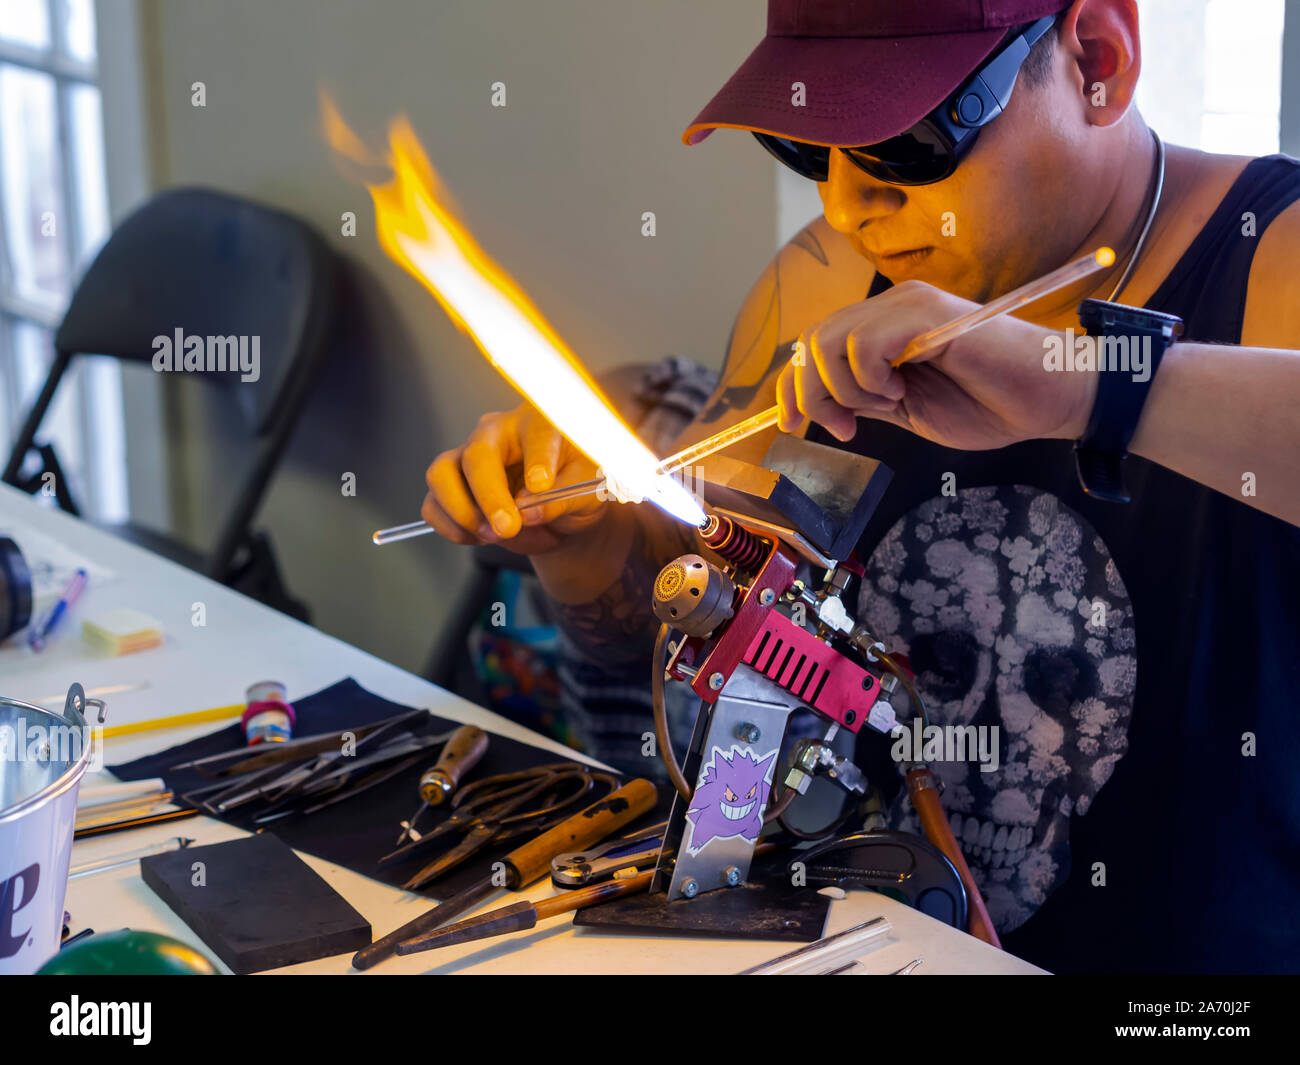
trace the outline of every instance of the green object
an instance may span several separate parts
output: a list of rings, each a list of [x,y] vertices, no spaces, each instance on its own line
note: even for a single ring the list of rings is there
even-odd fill
[[[38,975],[217,975],[218,971],[213,962],[192,947],[172,937],[150,932],[123,929],[92,936],[63,949],[38,970]]]

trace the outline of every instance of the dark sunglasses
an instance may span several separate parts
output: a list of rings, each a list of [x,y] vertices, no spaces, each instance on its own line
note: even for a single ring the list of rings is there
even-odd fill
[[[899,185],[923,185],[939,182],[953,173],[961,159],[971,150],[981,128],[998,116],[1008,104],[1020,70],[1033,45],[1049,31],[1058,17],[1053,14],[1014,30],[1010,39],[933,112],[899,135],[872,145],[834,149],[759,132],[752,134],[777,159],[802,176],[821,182],[828,180],[830,151],[841,150],[857,167],[884,182]]]

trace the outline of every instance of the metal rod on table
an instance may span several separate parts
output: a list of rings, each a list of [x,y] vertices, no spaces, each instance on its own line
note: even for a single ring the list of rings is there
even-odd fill
[[[885,917],[878,917],[795,950],[743,971],[737,975],[799,975],[827,973],[855,960],[868,950],[875,940],[890,933],[892,925]]]
[[[185,837],[173,837],[163,842],[146,846],[125,854],[120,854],[98,862],[74,866],[69,870],[68,879],[74,879],[124,867],[138,862],[140,858],[187,847],[195,841]]]

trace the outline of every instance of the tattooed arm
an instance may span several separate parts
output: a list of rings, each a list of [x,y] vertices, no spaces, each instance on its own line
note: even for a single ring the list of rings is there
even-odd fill
[[[646,669],[658,622],[650,609],[650,591],[656,574],[669,559],[695,549],[692,530],[657,512],[652,515],[637,515],[636,510],[648,508],[612,507],[593,532],[593,536],[533,562],[551,601],[554,618],[567,637],[571,647],[594,664],[616,673]],[[595,574],[609,571],[609,565],[592,566],[593,559],[619,561],[612,583]],[[570,578],[559,582],[553,579],[558,566]],[[580,571],[593,575],[594,579],[575,578]],[[554,558],[562,551],[566,558]]]
[[[679,420],[677,433],[666,423],[647,443],[661,455],[708,436],[775,403],[775,380],[790,357],[792,344],[800,331],[843,305],[863,299],[872,279],[872,268],[821,217],[802,230],[775,257],[753,287],[735,322],[720,383],[705,403],[691,401],[692,382],[680,385]],[[675,556],[699,548],[692,530],[650,507],[610,506],[595,526],[553,551],[534,557],[534,564],[572,648],[594,663],[613,671],[644,670],[658,624],[649,607],[651,585],[660,568]],[[771,443],[775,430],[729,447],[727,455],[756,463]],[[617,392],[630,383],[626,378],[611,390],[611,398],[627,411]],[[687,410],[692,407],[700,412],[691,422]]]
[[[495,543],[530,557],[571,648],[599,670],[646,679],[645,663],[656,624],[649,604],[653,579],[666,561],[695,547],[694,532],[650,506],[619,506],[588,496],[520,511],[516,502],[519,479],[534,492],[591,478],[596,469],[529,404],[510,411],[486,413],[463,445],[440,453],[425,473],[429,490],[420,513],[447,540],[464,545]],[[871,267],[820,217],[786,244],[756,282],[735,322],[721,381],[706,400],[707,388],[693,390],[681,383],[689,371],[649,384],[651,417],[661,421],[646,443],[661,455],[708,436],[775,403],[775,384],[796,336],[835,310],[864,298],[872,277]],[[604,382],[612,400],[638,425],[637,397],[647,389],[644,371],[631,368]],[[730,447],[728,456],[759,462],[775,433],[771,430]],[[664,412],[676,409],[677,419],[671,427],[663,422]]]
[[[568,638],[568,647],[601,667],[644,669],[658,624],[649,608],[650,586],[663,563],[694,548],[693,531],[654,508],[610,505],[590,533],[532,560],[552,603],[554,616]],[[644,443],[658,454],[666,454],[683,429],[695,417],[717,382],[717,375],[686,359],[669,358],[651,367],[625,367],[601,378],[601,385]]]
[[[864,299],[874,276],[874,269],[820,216],[801,230],[779,252],[756,283],[742,307],[732,331],[721,382],[698,417],[673,446],[672,451],[705,438],[775,404],[775,380],[793,355],[793,346],[800,333],[837,309]],[[757,464],[775,437],[775,429],[756,435],[725,450],[728,456]]]

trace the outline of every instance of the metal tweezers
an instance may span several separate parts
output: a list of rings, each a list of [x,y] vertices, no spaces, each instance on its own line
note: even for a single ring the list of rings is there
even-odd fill
[[[341,761],[337,757],[330,763],[316,768],[306,781],[297,782],[290,792],[277,794],[271,806],[255,818],[255,823],[261,824],[298,812],[307,815],[350,798],[383,782],[426,759],[428,750],[447,741],[451,732],[415,741],[393,741],[364,757],[341,759],[346,763],[330,770],[329,765]],[[327,799],[299,809],[300,801],[328,794]],[[375,765],[385,766],[375,772],[358,779],[358,771]]]
[[[395,730],[427,719],[426,711],[417,711],[358,728],[282,743],[250,755],[247,750],[224,753],[174,768],[194,768],[228,779],[187,792],[184,798],[217,817],[246,804],[261,800],[272,804],[256,818],[258,824],[297,812],[312,813],[348,798],[391,778],[425,757],[428,750],[446,742],[455,730],[425,737],[404,733],[391,735]],[[329,795],[328,799],[297,810],[303,799]],[[378,766],[385,767],[358,780],[358,771]],[[238,761],[224,765],[232,756],[242,756]],[[356,741],[344,746],[344,736]]]
[[[404,725],[413,726],[428,718],[428,710],[414,710],[366,725],[274,744],[265,744],[253,749],[243,747],[171,766],[169,772],[193,768],[208,777],[241,775],[258,769],[304,759],[312,755],[340,750],[347,736],[359,741]]]

